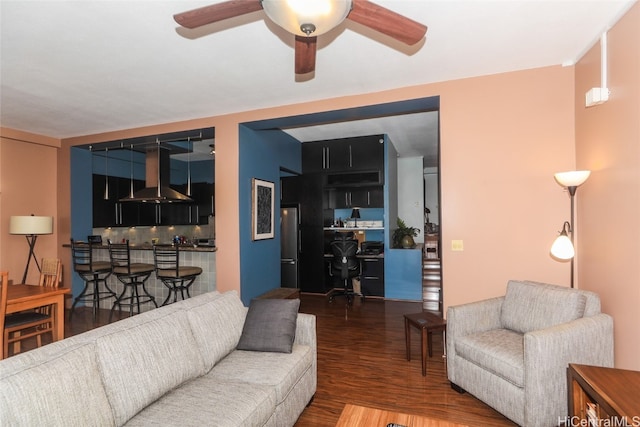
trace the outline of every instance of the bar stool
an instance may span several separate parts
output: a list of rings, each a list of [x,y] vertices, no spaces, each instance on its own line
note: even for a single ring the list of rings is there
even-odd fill
[[[69,316],[70,322],[76,305],[80,302],[84,303],[91,302],[93,307],[93,320],[96,321],[101,299],[102,300],[116,297],[116,293],[108,286],[106,280],[112,273],[111,263],[107,261],[93,261],[93,247],[92,243],[78,242],[71,238],[71,246],[74,271],[81,277],[84,282],[84,288],[80,294],[75,298]],[[104,286],[105,290],[100,290],[100,283]]]
[[[111,265],[113,273],[124,286],[123,291],[116,298],[112,307],[109,318],[110,323],[114,308],[118,305],[120,312],[123,306],[128,306],[130,316],[133,316],[133,307],[137,306],[137,312],[140,313],[140,304],[152,302],[157,309],[158,306],[153,295],[149,294],[145,286],[146,281],[154,270],[154,265],[145,263],[131,263],[129,240],[121,244],[115,244],[108,240]],[[138,287],[142,287],[142,295],[140,295]],[[129,296],[124,296],[129,289]]]
[[[190,297],[189,289],[195,280],[202,272],[202,268],[195,266],[179,266],[179,245],[154,245],[154,259],[156,276],[169,289],[169,293],[162,305],[167,305],[173,295],[173,302],[177,301],[178,291],[184,301],[186,295]]]

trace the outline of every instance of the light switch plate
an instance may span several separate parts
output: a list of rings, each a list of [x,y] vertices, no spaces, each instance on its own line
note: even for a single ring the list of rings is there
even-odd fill
[[[452,240],[451,243],[451,247],[452,251],[464,251],[463,240]]]

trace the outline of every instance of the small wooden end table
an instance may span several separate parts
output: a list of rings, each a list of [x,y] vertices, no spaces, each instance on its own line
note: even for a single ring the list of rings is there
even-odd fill
[[[445,320],[434,314],[426,312],[421,312],[417,313],[404,315],[405,327],[406,355],[407,361],[411,361],[411,351],[410,326],[414,326],[421,331],[421,347],[422,369],[422,375],[426,377],[426,370],[427,350],[429,357],[432,357],[432,333],[435,331],[446,331],[446,320]],[[444,337],[443,344],[444,346]]]

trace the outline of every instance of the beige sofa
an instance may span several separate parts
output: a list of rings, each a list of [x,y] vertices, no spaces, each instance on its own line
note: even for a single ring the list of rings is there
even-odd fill
[[[291,353],[279,353],[236,350],[247,311],[234,291],[225,293],[212,292],[138,315],[4,360],[0,362],[0,426],[136,426],[140,425],[245,426],[292,426],[315,394],[317,378],[315,316],[298,313],[294,342]]]
[[[567,368],[569,363],[576,363],[609,367],[613,366],[613,322],[610,316],[600,312],[600,299],[596,293],[546,284],[522,281],[509,281],[505,296],[448,308],[446,340],[448,377],[453,388],[459,391],[467,391],[520,425],[530,427],[545,427],[558,425],[567,415]]]

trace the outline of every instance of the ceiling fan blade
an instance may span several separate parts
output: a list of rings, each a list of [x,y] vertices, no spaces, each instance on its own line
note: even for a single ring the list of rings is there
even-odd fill
[[[262,10],[262,5],[260,0],[231,0],[211,5],[185,12],[179,13],[174,15],[174,20],[181,26],[192,29],[208,24],[239,16],[257,11]]]
[[[295,36],[295,74],[304,74],[309,73],[315,70],[317,42],[317,37]]]
[[[427,30],[426,26],[367,0],[353,0],[352,9],[347,18],[393,38],[408,45],[413,45],[422,39],[425,35]]]

